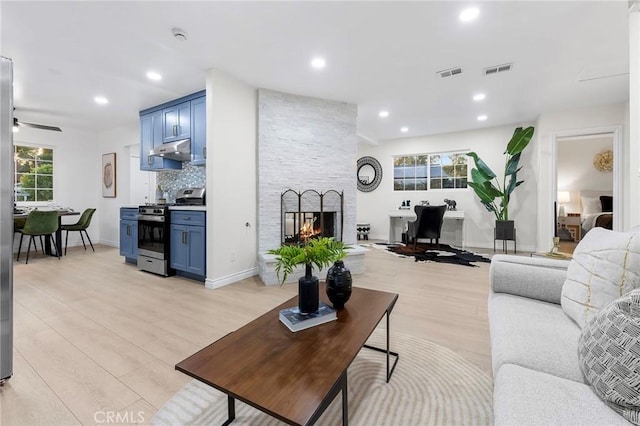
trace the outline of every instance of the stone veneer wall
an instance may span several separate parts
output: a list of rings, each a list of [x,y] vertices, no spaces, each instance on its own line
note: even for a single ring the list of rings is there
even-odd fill
[[[288,189],[303,191],[309,189],[325,192],[332,189],[344,192],[344,222],[343,241],[348,244],[356,244],[356,206],[357,106],[353,104],[294,95],[260,89],[258,95],[258,253],[264,253],[268,250],[279,247],[281,242],[280,194]]]
[[[187,162],[184,162],[182,170],[173,170],[157,172],[156,179],[156,184],[160,186],[163,192],[165,191],[169,193],[169,198],[166,202],[171,203],[175,202],[175,197],[178,190],[183,188],[196,187],[204,187],[206,182],[206,168],[201,166],[194,166]]]

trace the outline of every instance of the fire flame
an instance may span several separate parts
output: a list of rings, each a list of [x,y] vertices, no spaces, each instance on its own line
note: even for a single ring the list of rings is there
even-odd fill
[[[305,222],[302,226],[300,230],[300,237],[304,240],[311,238],[319,234],[320,230],[318,229],[314,229],[313,224],[312,222]]]

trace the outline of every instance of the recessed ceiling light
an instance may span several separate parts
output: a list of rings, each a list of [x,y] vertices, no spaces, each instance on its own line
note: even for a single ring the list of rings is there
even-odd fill
[[[149,80],[155,81],[159,81],[162,79],[162,75],[154,71],[148,71],[146,75]]]
[[[399,130],[403,133],[404,133],[408,132],[409,128],[407,127],[403,127]]]
[[[175,39],[176,39],[179,41],[186,41],[188,37],[187,32],[179,28],[173,28],[172,31],[172,33]]]
[[[379,112],[379,117],[385,118],[389,116],[389,112],[384,110]]]
[[[95,97],[94,98],[94,102],[100,105],[105,105],[109,103],[108,99],[106,97],[102,96],[97,96]]]
[[[477,115],[477,120],[480,121],[486,121],[488,117],[486,116],[488,115],[479,115],[478,117]]]
[[[473,20],[477,18],[479,14],[479,9],[472,7],[470,8],[465,9],[459,14],[459,19],[464,22],[468,22]]]
[[[315,58],[311,61],[311,65],[313,68],[320,69],[324,68],[326,66],[326,62],[324,58],[318,57],[316,58]]]
[[[481,101],[485,99],[486,97],[487,96],[483,93],[478,93],[474,95],[473,98],[474,101]]]

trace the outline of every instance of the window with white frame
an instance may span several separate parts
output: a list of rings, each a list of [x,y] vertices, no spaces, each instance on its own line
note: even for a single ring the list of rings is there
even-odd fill
[[[439,189],[462,189],[467,188],[468,166],[468,158],[465,153],[435,153],[418,155],[400,156],[394,157],[394,190],[399,191]]]
[[[40,202],[53,200],[53,172],[54,168],[53,159],[53,149],[49,148],[30,146],[14,145],[14,189],[16,202]]]

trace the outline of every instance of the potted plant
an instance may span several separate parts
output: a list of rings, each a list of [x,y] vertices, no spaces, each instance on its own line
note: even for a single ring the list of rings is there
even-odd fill
[[[471,179],[468,183],[488,211],[494,213],[496,220],[496,230],[495,239],[510,240],[515,240],[515,234],[514,221],[509,219],[509,204],[511,195],[515,189],[525,181],[517,181],[517,174],[521,169],[519,162],[521,154],[530,142],[534,133],[534,127],[530,126],[524,129],[520,127],[516,128],[512,137],[508,144],[504,154],[506,154],[504,173],[501,186],[499,178],[483,160],[474,151],[466,154],[474,159],[475,167],[471,171]]]
[[[282,272],[282,284],[298,265],[305,265],[305,275],[299,279],[299,309],[302,314],[318,311],[319,301],[319,281],[317,277],[312,275],[312,270],[315,265],[320,270],[336,261],[343,259],[347,255],[345,243],[327,237],[322,237],[309,240],[302,245],[284,245],[276,249],[269,250],[268,253],[277,256],[275,269],[279,279]]]

